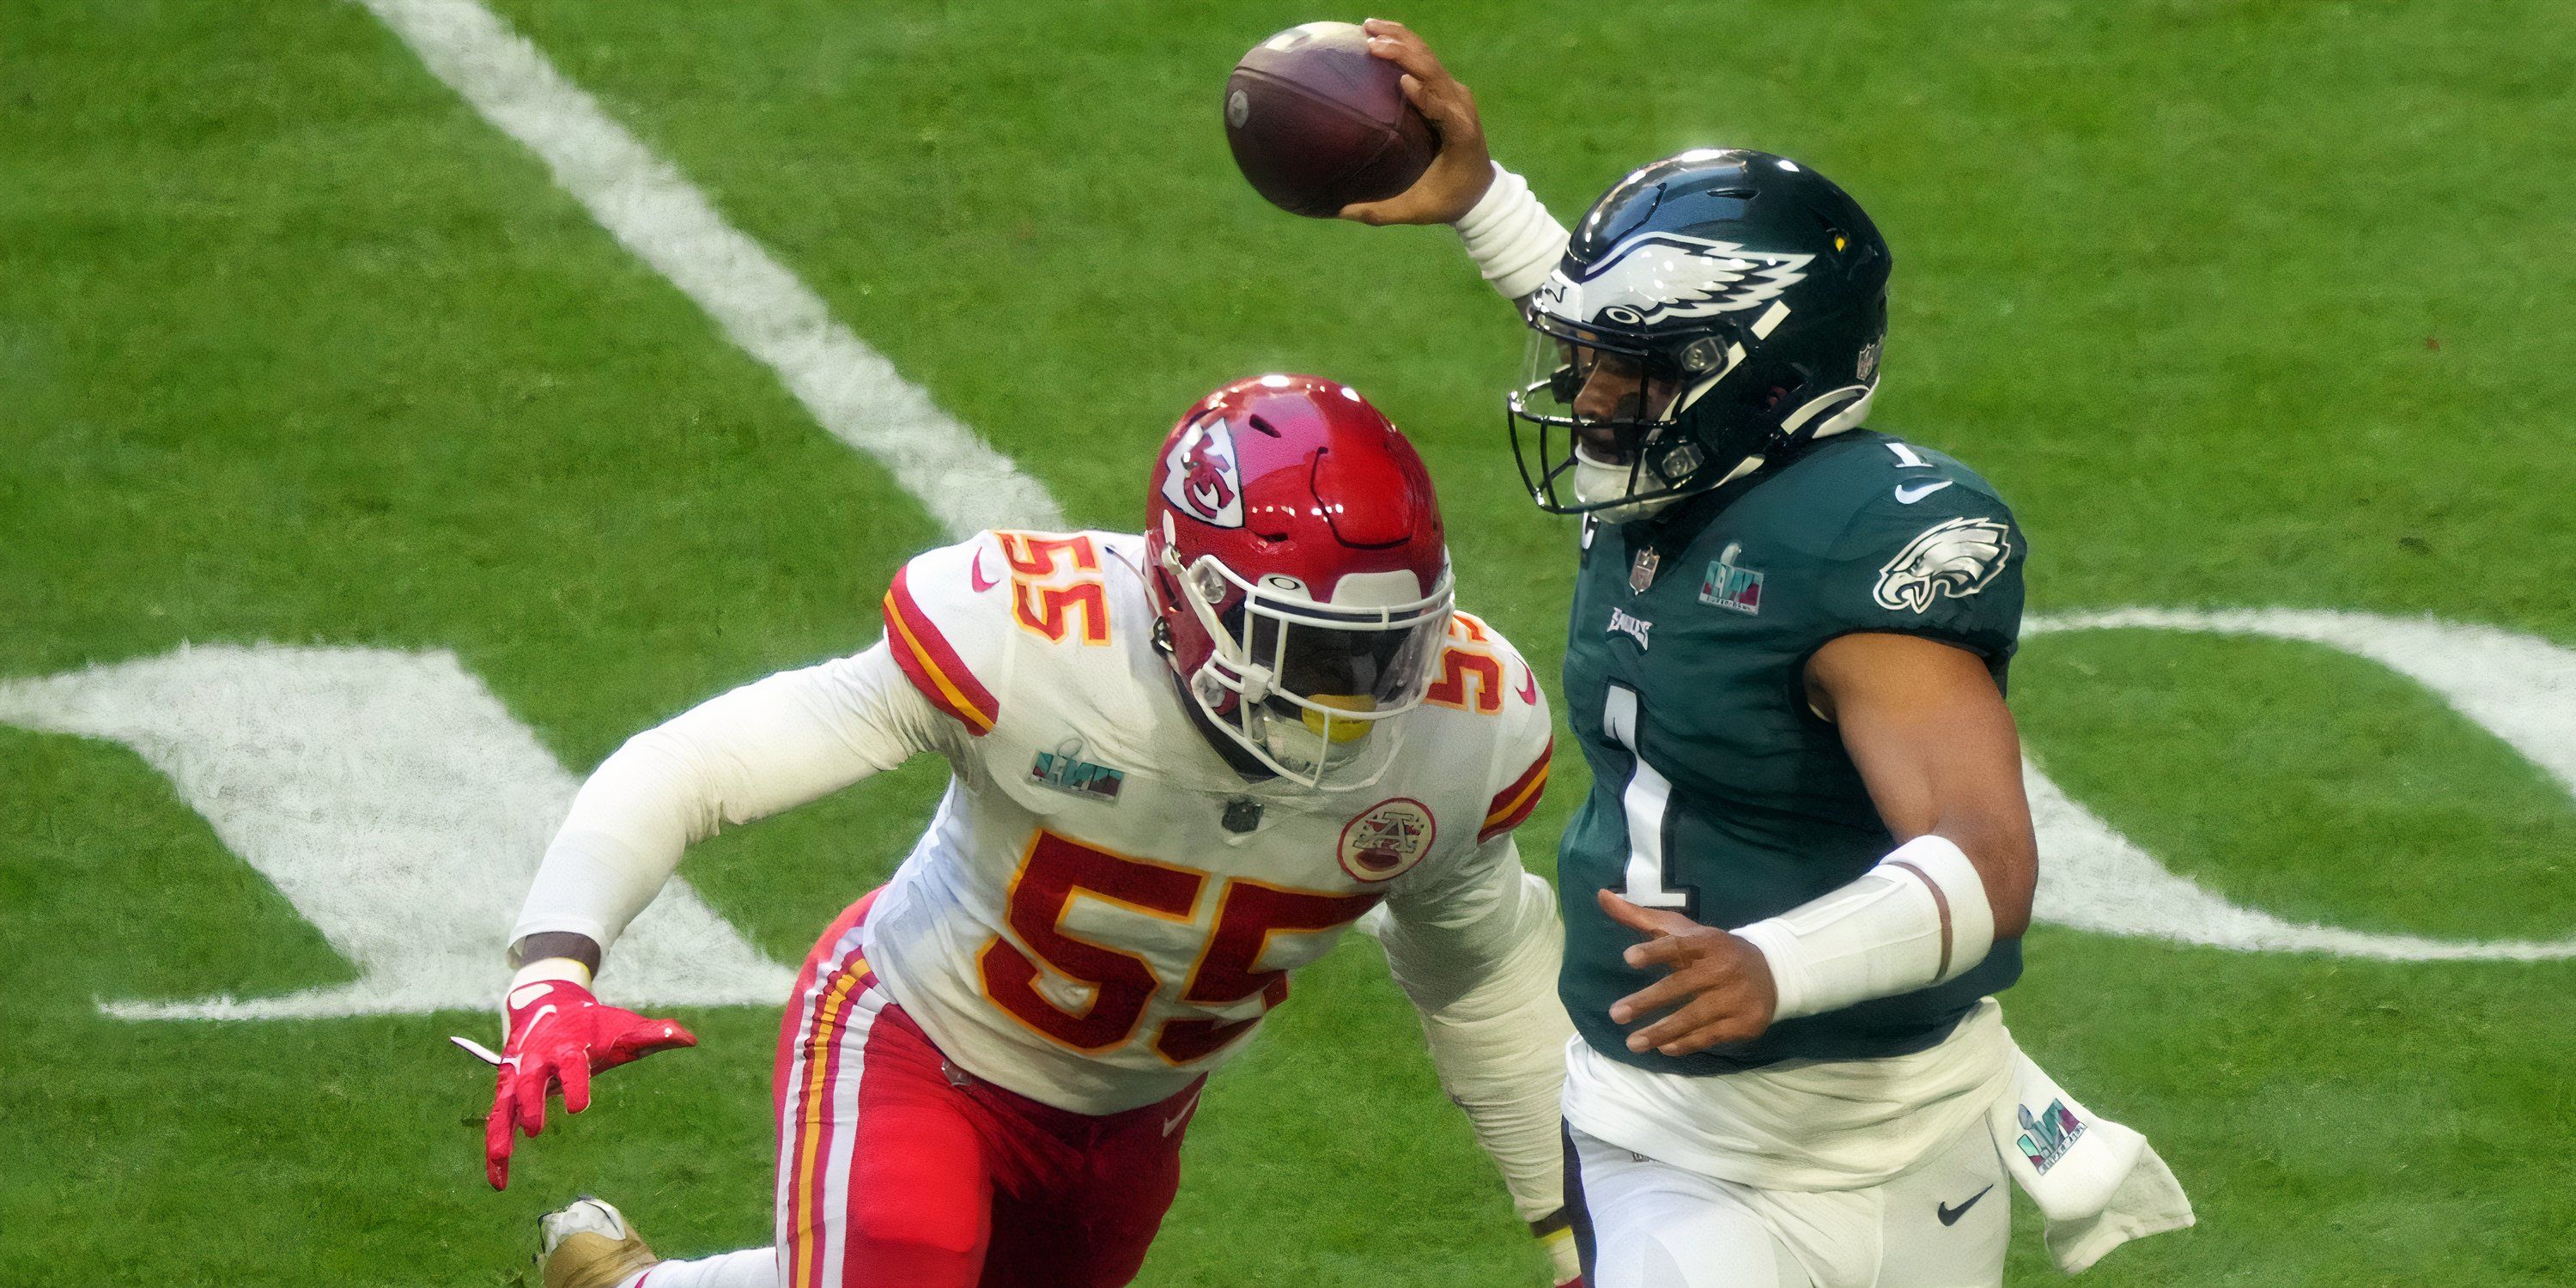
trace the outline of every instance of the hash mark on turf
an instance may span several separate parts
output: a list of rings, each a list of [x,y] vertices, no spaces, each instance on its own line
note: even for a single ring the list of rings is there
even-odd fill
[[[831,315],[823,300],[749,236],[730,224],[684,176],[608,116],[593,98],[558,72],[533,45],[475,0],[360,0],[484,118],[541,157],[562,186],[608,231],[702,308],[735,344],[774,370],[792,393],[834,437],[877,460],[955,537],[992,527],[1061,528],[1062,510],[1046,489],[952,416]]]

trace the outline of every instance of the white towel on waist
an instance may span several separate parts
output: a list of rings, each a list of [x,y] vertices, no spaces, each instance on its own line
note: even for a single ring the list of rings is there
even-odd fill
[[[2010,1089],[1988,1109],[1987,1124],[2009,1175],[2042,1212],[2045,1244],[2063,1273],[2080,1273],[2123,1242],[2192,1225],[2195,1219],[2188,1199],[2170,1169],[2139,1132],[2098,1116],[2073,1098],[2015,1046]]]

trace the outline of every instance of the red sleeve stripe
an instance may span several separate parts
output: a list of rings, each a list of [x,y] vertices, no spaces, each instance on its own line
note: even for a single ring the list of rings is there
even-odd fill
[[[882,604],[890,649],[912,684],[936,707],[962,723],[978,738],[993,729],[998,716],[998,701],[974,676],[908,591],[905,568],[898,570]]]
[[[1478,838],[1480,844],[1512,831],[1532,813],[1543,795],[1548,775],[1552,740],[1528,769],[1494,798]]]

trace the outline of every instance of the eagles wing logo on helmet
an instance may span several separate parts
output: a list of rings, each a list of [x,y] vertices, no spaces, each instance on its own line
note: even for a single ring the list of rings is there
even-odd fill
[[[1213,526],[1239,528],[1244,524],[1241,479],[1230,428],[1220,416],[1193,428],[1174,445],[1164,464],[1163,497],[1179,510]]]
[[[1802,281],[1813,255],[1748,249],[1737,243],[1652,231],[1621,244],[1586,269],[1580,281],[1569,279],[1561,269],[1540,288],[1536,304],[1544,312],[1580,323],[1607,322],[1630,326],[1751,309],[1774,301],[1788,287]]]
[[[1920,533],[1883,567],[1872,597],[1883,608],[1925,613],[1940,596],[1964,598],[1985,588],[2008,562],[2013,552],[2008,527],[1990,518],[1953,518]]]

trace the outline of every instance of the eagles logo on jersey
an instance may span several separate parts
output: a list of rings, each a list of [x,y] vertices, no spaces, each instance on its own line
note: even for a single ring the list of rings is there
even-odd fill
[[[1872,596],[1881,607],[1924,613],[1941,596],[1966,597],[1983,589],[1999,574],[2013,553],[2009,526],[1988,517],[1960,518],[1943,521],[1919,534],[1882,567]]]

